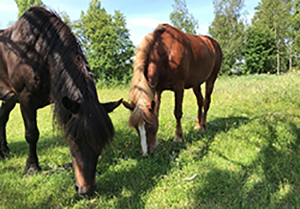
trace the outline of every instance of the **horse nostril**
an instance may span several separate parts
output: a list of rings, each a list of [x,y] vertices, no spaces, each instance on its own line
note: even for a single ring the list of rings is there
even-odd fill
[[[75,189],[78,194],[78,192],[79,188],[77,184],[75,184]]]
[[[73,185],[75,186],[75,189],[78,195],[81,196],[89,196],[93,194],[96,188],[96,184],[88,188],[89,187],[83,187],[77,184]]]

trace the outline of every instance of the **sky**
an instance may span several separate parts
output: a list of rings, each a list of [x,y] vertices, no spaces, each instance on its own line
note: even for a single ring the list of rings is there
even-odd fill
[[[127,26],[130,32],[130,37],[134,44],[134,45],[138,45],[145,36],[156,28],[159,23],[170,23],[169,15],[173,10],[172,6],[176,0],[101,0],[101,6],[110,14],[114,14],[115,10],[118,10],[126,16]],[[214,16],[213,0],[186,0],[188,12],[193,15],[196,20],[198,20],[199,27],[197,30],[197,34],[208,35],[208,27],[213,22]],[[47,7],[56,11],[65,11],[70,17],[71,21],[78,20],[80,17],[81,11],[86,12],[89,6],[90,0],[42,0]],[[0,28],[4,29],[17,20],[18,11],[17,6],[14,0],[0,0]],[[247,19],[250,21],[255,12],[255,8],[261,0],[244,0],[245,8],[241,11],[247,13]]]

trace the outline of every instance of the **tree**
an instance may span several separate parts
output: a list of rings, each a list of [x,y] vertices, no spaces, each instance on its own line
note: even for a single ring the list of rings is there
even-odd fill
[[[58,11],[58,13],[62,21],[66,24],[71,28],[72,28],[72,24],[73,24],[71,20],[69,15],[68,15],[66,11]]]
[[[43,0],[15,0],[16,3],[19,11],[18,14],[18,18],[27,10],[32,6],[34,5],[45,6],[42,1]]]
[[[289,33],[289,28],[290,14],[292,7],[291,0],[262,0],[256,8],[257,11],[254,17],[252,24],[258,27],[263,28],[267,28],[271,31],[274,38],[276,42],[277,70],[277,75],[284,69],[285,65],[281,64],[287,56],[287,47],[286,42],[289,37],[288,31]]]
[[[294,57],[297,58],[295,63],[299,68],[300,62],[299,58],[300,50],[300,0],[295,0],[293,3],[292,14],[290,17],[290,36],[292,40],[291,46],[291,59],[290,57],[291,61],[293,56]],[[290,65],[292,65],[291,63]]]
[[[242,60],[243,59],[242,54],[243,45],[244,43],[245,27],[243,19],[241,13],[242,8],[244,7],[243,0],[213,0],[215,17],[212,23],[209,28],[209,32],[213,38],[215,38],[219,43],[222,49],[223,53],[223,57],[222,66],[220,72],[222,74],[231,74],[240,71]]]
[[[276,73],[276,67],[274,67],[276,62],[276,43],[275,39],[272,35],[272,32],[267,28],[258,28],[253,26],[249,26],[246,31],[246,37],[244,46],[243,51],[245,62],[242,73],[244,74],[265,73]]]
[[[175,0],[175,4],[172,5],[173,9],[172,13],[170,15],[170,20],[174,27],[175,27],[187,33],[194,34],[196,34],[196,30],[198,27],[198,21],[194,19],[193,15],[191,14],[189,14],[185,0]]]
[[[87,57],[89,63],[95,79],[98,81],[107,82],[115,81],[122,82],[129,82],[132,71],[132,58],[134,54],[134,47],[132,42],[129,37],[129,31],[126,27],[126,20],[123,14],[118,11],[113,15],[108,14],[101,6],[100,0],[91,0],[86,15],[83,11],[80,18],[73,26],[75,32],[79,37],[83,44]]]

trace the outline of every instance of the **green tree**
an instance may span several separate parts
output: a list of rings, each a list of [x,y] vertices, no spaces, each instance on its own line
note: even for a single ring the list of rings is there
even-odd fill
[[[277,64],[276,68],[277,70],[277,74],[287,69],[286,65],[281,63],[286,61],[288,56],[288,50],[286,42],[289,37],[289,27],[292,4],[291,0],[262,0],[256,8],[257,11],[254,17],[252,24],[258,27],[263,28],[267,28],[271,31],[274,38],[276,42],[276,48]]]
[[[196,21],[192,14],[189,14],[185,0],[175,0],[175,4],[172,5],[173,9],[173,10],[170,15],[170,20],[174,27],[175,27],[187,33],[194,34],[196,34],[196,29],[199,27],[197,19]]]
[[[121,82],[129,82],[132,71],[132,58],[134,54],[134,47],[132,42],[129,37],[129,31],[126,27],[126,20],[123,14],[118,11],[113,15],[108,14],[102,6],[100,0],[91,0],[89,7],[86,13],[82,11],[80,19],[72,26],[82,42],[87,55],[87,58],[94,76],[97,81],[108,82],[114,81]]]
[[[244,42],[245,30],[245,26],[243,18],[241,11],[244,6],[243,0],[213,0],[215,17],[212,23],[209,28],[209,32],[219,43],[222,49],[223,53],[223,59],[220,74],[227,74],[236,73],[241,70],[242,60],[242,51]]]
[[[67,24],[70,28],[72,28],[72,24],[73,24],[71,20],[69,15],[68,15],[66,11],[59,11],[58,13],[62,21]]]
[[[295,61],[295,65],[299,68],[300,66],[300,62],[299,58],[300,52],[300,0],[295,0],[293,3],[292,16],[291,14],[290,23],[290,36],[292,40],[291,46],[291,58],[289,59],[294,60],[292,59],[293,57]],[[291,60],[290,62],[292,62]]]
[[[28,9],[32,6],[34,5],[45,6],[43,2],[41,1],[43,0],[15,0],[16,3],[19,11],[18,14],[18,18]]]
[[[263,73],[275,73],[276,71],[275,65],[276,61],[276,43],[275,39],[272,35],[272,32],[267,28],[259,28],[251,26],[246,29],[246,37],[244,46],[243,51],[245,62],[242,73],[244,74]]]

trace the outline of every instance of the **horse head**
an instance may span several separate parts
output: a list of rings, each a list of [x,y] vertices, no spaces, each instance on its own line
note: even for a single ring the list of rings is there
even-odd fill
[[[68,137],[70,150],[72,157],[72,163],[76,179],[75,186],[76,191],[80,196],[85,195],[92,195],[96,188],[95,178],[97,162],[100,155],[105,145],[102,139],[109,138],[111,141],[113,134],[111,131],[112,125],[107,114],[107,113],[111,112],[121,104],[122,99],[116,102],[100,103],[85,105],[85,108],[81,108],[83,107],[82,103],[71,100],[66,97],[64,97],[62,101],[64,107],[70,111],[72,115],[69,123],[72,124],[71,129],[78,129],[76,130],[69,130],[72,134]],[[81,118],[80,120],[75,120]]]
[[[155,103],[153,100],[146,105],[142,105],[131,103],[124,101],[122,103],[125,107],[131,111],[131,115],[129,121],[129,125],[133,127],[137,130],[141,142],[142,152],[143,156],[145,156],[153,153],[154,149],[157,144],[157,133],[159,124],[158,122],[158,118],[157,114],[155,110]]]

